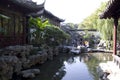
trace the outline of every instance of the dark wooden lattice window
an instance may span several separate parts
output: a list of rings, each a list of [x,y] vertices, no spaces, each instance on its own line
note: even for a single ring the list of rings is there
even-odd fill
[[[18,14],[12,13],[6,12],[8,13],[4,12],[1,12],[3,13],[0,13],[2,16],[6,16],[4,17],[0,17],[0,29],[4,30],[5,33],[3,34],[5,34],[8,35],[6,34],[12,35],[16,35],[24,33],[23,32],[23,20],[24,20],[22,16]]]
[[[9,22],[9,17],[5,15],[1,14],[0,15],[0,33],[2,33],[4,35],[8,34],[8,30]]]

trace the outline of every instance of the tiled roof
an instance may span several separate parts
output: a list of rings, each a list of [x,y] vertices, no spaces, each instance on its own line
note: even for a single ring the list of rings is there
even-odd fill
[[[59,18],[58,17],[54,15],[50,12],[48,10],[42,9],[44,10],[39,11],[36,13],[32,13],[31,15],[35,17],[38,17],[42,15],[46,16],[51,19],[56,20],[54,21],[64,22],[64,20]]]
[[[0,0],[0,4],[2,2],[12,4],[12,5],[16,5],[18,7],[23,8],[21,9],[26,10],[30,12],[36,12],[44,8],[44,3],[43,3],[39,5],[38,5],[34,2],[31,0]]]
[[[34,2],[31,0],[0,0],[0,2],[8,3],[16,5],[18,7],[23,8],[21,9],[25,11],[26,9],[27,12],[31,12],[29,15],[35,16],[46,15],[52,19],[57,20],[55,21],[63,22],[64,20],[57,17],[50,12],[44,9],[44,4],[45,2],[39,5],[38,5]]]
[[[38,11],[43,8],[44,8],[44,3],[39,5],[38,5],[34,2],[26,0],[8,0],[11,1],[16,4],[20,6],[28,9],[29,10],[34,11]]]
[[[106,9],[100,16],[100,18],[118,18],[120,15],[120,0],[110,0],[108,3],[108,5]]]
[[[46,10],[44,10],[44,15],[46,15],[55,20],[60,22],[64,22],[64,20],[59,18],[58,17],[54,15],[50,12]]]

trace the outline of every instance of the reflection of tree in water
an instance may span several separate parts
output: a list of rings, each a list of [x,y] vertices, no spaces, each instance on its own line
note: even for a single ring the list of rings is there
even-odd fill
[[[53,58],[55,59],[52,61],[48,61],[45,63],[39,66],[36,66],[37,69],[38,67],[41,71],[40,75],[38,75],[32,80],[61,80],[65,75],[66,74],[64,62],[67,62],[69,64],[75,63],[75,59],[74,55],[64,54],[62,54]]]
[[[99,80],[98,77],[96,68],[99,63],[99,60],[95,57],[91,55],[87,54],[89,55],[85,55],[81,57],[84,59],[84,63],[86,63],[91,74],[93,75],[94,79],[95,80]],[[96,54],[97,54],[97,53],[96,52]]]
[[[60,80],[64,77],[62,76],[65,76],[66,72],[65,70],[65,66],[63,65],[55,74],[52,79],[53,80]],[[64,56],[60,58],[60,61],[64,63],[65,62],[69,63],[67,64],[72,64],[76,62],[76,58],[75,60],[76,57],[73,55],[64,55]]]
[[[66,70],[65,67],[66,69],[64,62],[65,62],[70,65],[77,62],[78,58],[80,61],[80,62],[84,62],[88,60],[87,59],[88,55],[84,54],[82,55],[81,53],[80,56],[71,54],[64,54],[54,57],[54,60],[52,61],[48,61],[45,63],[41,65],[33,67],[35,68],[39,68],[41,71],[42,72],[33,79],[31,80],[63,80],[61,79],[65,76],[66,72]]]
[[[52,61],[48,61],[45,63],[41,65],[35,67],[38,68],[39,68],[41,72],[40,74],[36,76],[33,80],[61,80],[61,79],[65,74],[67,72],[64,71],[64,67],[63,63],[65,58],[62,56],[58,56],[54,57],[54,60]]]
[[[110,53],[99,53],[95,54],[95,53],[91,55],[95,57],[99,60],[102,61],[106,62],[104,61],[108,61],[112,60],[112,54]]]
[[[54,73],[56,74],[54,75],[52,80],[61,80],[66,73],[64,64],[58,71],[59,72]],[[62,63],[67,62],[69,64],[75,63],[76,62],[73,55],[64,55],[64,56],[60,58],[60,60]]]
[[[88,54],[83,54],[79,56],[79,58],[80,62],[84,62],[89,61],[90,57]]]
[[[100,62],[104,62],[110,60],[112,60],[112,57],[110,53],[90,53],[86,56],[88,56],[88,60],[87,57],[84,57],[84,61],[87,65],[89,69],[89,70],[92,74],[94,76],[94,80],[98,80],[97,69],[96,69]]]

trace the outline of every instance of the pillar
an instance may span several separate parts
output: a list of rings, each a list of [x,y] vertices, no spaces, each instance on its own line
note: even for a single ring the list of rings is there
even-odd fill
[[[118,22],[118,18],[114,18],[114,23],[113,36],[113,54],[116,55],[117,51],[117,30]]]

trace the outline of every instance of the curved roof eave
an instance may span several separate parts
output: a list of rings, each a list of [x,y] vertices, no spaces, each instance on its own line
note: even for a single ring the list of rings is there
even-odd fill
[[[28,16],[38,17],[42,15],[44,12],[44,7],[43,9],[39,11],[36,13],[30,13]]]
[[[28,10],[32,12],[36,12],[44,8],[44,6],[45,2],[41,3],[43,4],[38,5],[34,2],[25,0],[7,0],[17,5],[22,8],[26,8]]]
[[[42,13],[51,17],[60,22],[64,22],[66,20],[61,19],[54,15],[50,12],[48,10],[44,10],[44,13]]]
[[[120,0],[110,0],[108,3],[108,5],[106,9],[100,16],[101,19],[105,18],[104,19],[108,18],[112,18],[119,17],[120,13],[120,5],[119,7],[120,3]]]

